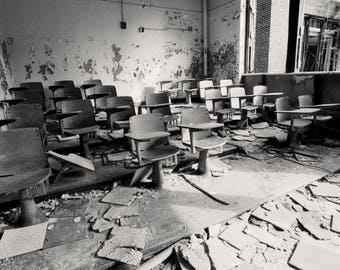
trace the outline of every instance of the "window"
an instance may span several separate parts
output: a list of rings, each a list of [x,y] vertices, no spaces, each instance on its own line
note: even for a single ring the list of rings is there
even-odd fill
[[[339,30],[340,22],[335,20],[331,20],[326,18],[311,16],[305,16],[305,30],[303,44],[302,71],[333,71],[337,70],[338,59],[339,51]]]

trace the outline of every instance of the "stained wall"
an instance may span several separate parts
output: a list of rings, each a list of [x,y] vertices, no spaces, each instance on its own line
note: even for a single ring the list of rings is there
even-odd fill
[[[7,85],[12,86],[17,85],[23,81],[42,81],[45,86],[52,84],[54,80],[71,79],[78,85],[88,78],[100,78],[104,84],[115,84],[119,95],[132,95],[137,102],[144,98],[145,89],[158,87],[155,83],[161,80],[183,78],[187,76],[199,77],[202,72],[202,18],[201,1],[191,0],[179,0],[169,1],[165,0],[151,1],[132,0],[124,2],[124,19],[127,24],[127,30],[120,29],[121,13],[120,1],[105,0],[1,0],[0,16],[1,20],[0,29],[1,50],[0,59],[0,97],[6,93]],[[138,32],[138,27],[145,27],[144,32]],[[190,25],[193,31],[186,31]]]
[[[239,76],[240,50],[241,4],[241,0],[210,0],[208,7],[208,38],[209,42],[208,47],[208,62],[209,76],[213,77],[218,81],[221,79],[233,79],[237,81]]]

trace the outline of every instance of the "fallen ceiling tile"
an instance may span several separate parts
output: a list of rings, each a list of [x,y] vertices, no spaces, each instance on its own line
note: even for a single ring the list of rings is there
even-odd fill
[[[5,230],[1,239],[0,244],[0,259],[3,259],[35,251],[43,248],[45,236],[46,234],[47,222],[43,223],[25,227]]]
[[[319,243],[321,241],[313,241],[301,240],[297,245],[292,256],[289,261],[289,265],[290,265],[299,269],[313,270],[328,269],[340,269],[340,263],[339,256],[340,258],[340,253],[335,251],[334,248],[332,249],[324,247]]]
[[[279,210],[268,211],[261,209],[263,208],[258,207],[253,211],[251,215],[258,219],[266,221],[270,223],[283,230],[288,230],[292,225],[295,221],[297,217],[297,214],[288,210],[284,208],[278,209]]]
[[[273,235],[269,233],[265,230],[253,225],[249,225],[245,228],[244,232],[249,235],[257,239],[258,241],[274,248],[281,249],[283,240],[280,238]]]
[[[322,182],[319,182],[315,183],[311,184],[313,185],[309,185],[309,187],[311,191],[314,196],[335,197],[340,197],[340,187],[334,184]]]

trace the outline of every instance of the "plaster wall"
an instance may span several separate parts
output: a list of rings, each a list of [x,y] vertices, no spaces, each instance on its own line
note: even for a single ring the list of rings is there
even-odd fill
[[[240,24],[241,4],[241,0],[214,0],[209,1],[208,12],[208,27],[209,25],[208,38],[209,42],[208,47],[208,62],[209,76],[212,76],[217,82],[221,79],[232,79],[238,81],[239,72],[240,52]]]
[[[114,84],[117,88],[118,95],[131,95],[137,103],[144,98],[145,89],[158,88],[156,81],[181,78],[188,76],[200,76],[202,69],[201,57],[202,49],[202,18],[201,1],[191,0],[173,0],[144,1],[138,0],[124,1],[124,19],[127,24],[127,30],[120,29],[121,13],[120,1],[84,0],[1,0],[0,16],[1,20],[0,31],[2,54],[2,69],[0,63],[0,77],[1,87],[0,96],[7,94],[1,69],[7,71],[6,81],[9,86],[14,86],[23,81],[42,81],[45,86],[50,85],[56,80],[71,79],[78,85],[88,78],[100,78],[104,84]],[[139,27],[145,27],[143,34],[138,32]],[[186,31],[190,25],[192,31]]]
[[[286,63],[287,53],[288,39],[289,17],[289,5],[290,1],[286,0],[272,0],[271,3],[271,12],[270,33],[268,63],[268,73],[278,73],[286,71]]]

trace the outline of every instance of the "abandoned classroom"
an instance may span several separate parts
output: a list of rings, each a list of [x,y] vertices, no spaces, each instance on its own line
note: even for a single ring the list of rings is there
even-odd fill
[[[0,0],[0,269],[62,269],[115,269],[170,270],[180,269],[239,270],[340,269],[340,52],[340,0],[24,0]]]

